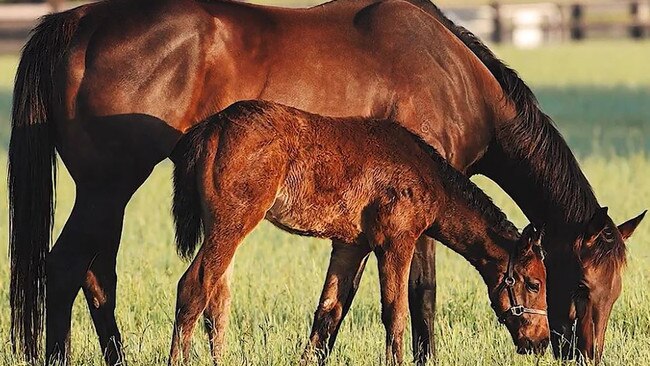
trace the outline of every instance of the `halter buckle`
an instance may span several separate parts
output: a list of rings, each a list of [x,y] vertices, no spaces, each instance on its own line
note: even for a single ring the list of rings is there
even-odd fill
[[[515,282],[516,282],[514,278],[515,277],[509,276],[504,279],[504,284],[505,282],[506,286],[510,287],[514,286]]]
[[[517,317],[521,316],[525,313],[525,309],[523,305],[518,305],[510,308],[510,311],[513,316]]]

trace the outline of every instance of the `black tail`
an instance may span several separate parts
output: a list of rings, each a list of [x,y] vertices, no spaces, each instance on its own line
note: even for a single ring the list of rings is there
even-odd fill
[[[180,256],[189,260],[194,253],[196,246],[203,234],[203,228],[200,196],[197,178],[201,172],[197,170],[204,161],[210,138],[219,127],[216,122],[209,120],[197,125],[184,135],[175,148],[172,157],[175,165],[174,174],[174,184],[173,213],[176,229],[176,236],[177,250]],[[211,150],[217,147],[210,146]]]
[[[11,278],[10,294],[11,314],[11,339],[14,352],[21,351],[29,361],[36,359],[39,354],[44,317],[45,285],[45,258],[50,245],[54,211],[54,196],[56,172],[56,158],[51,111],[51,105],[54,93],[54,70],[65,53],[77,24],[76,18],[67,13],[46,16],[34,30],[22,53],[15,80],[12,115],[12,129],[9,150],[8,181],[9,189],[9,214]]]

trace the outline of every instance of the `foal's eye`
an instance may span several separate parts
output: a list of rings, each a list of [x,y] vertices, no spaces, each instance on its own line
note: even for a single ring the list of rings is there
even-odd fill
[[[535,293],[539,292],[540,288],[540,284],[538,283],[534,283],[530,281],[525,281],[525,285],[527,290]]]

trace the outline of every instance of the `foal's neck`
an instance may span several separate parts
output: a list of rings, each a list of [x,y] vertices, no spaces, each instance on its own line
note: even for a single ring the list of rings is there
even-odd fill
[[[519,232],[507,220],[499,223],[468,203],[466,199],[454,194],[447,196],[445,204],[439,206],[438,210],[439,214],[434,223],[426,233],[461,255],[473,265],[481,274],[487,284],[495,284],[498,279],[498,274],[505,272],[510,254],[515,250]]]
[[[493,204],[490,198],[464,175],[454,169],[439,156],[433,152],[431,155],[435,163],[433,187],[439,197],[436,201],[436,216],[431,227],[427,233],[464,257],[479,270],[488,284],[493,280],[490,276],[504,272],[510,255],[514,251],[519,235],[517,228],[509,221],[505,215],[497,206]]]

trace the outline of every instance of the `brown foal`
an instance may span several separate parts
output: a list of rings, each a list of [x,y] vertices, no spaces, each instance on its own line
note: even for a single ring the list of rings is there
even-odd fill
[[[546,316],[545,269],[537,235],[532,227],[520,237],[517,230],[483,192],[453,168],[433,149],[405,129],[388,120],[323,117],[281,105],[262,101],[237,102],[191,130],[180,142],[174,155],[175,173],[174,215],[177,223],[177,238],[180,247],[191,253],[203,231],[204,241],[188,270],[179,281],[175,325],[170,357],[171,364],[187,354],[194,325],[207,306],[229,265],[239,243],[264,217],[287,232],[332,239],[334,250],[343,253],[330,266],[327,277],[330,281],[320,300],[313,329],[305,357],[309,357],[310,349],[324,349],[328,339],[338,327],[344,305],[338,295],[352,283],[361,262],[372,250],[378,259],[381,290],[382,320],[386,328],[386,355],[389,362],[402,362],[402,339],[408,312],[408,275],[416,241],[421,234],[435,238],[465,257],[480,273],[487,285],[492,306],[499,318],[508,328],[519,351],[544,351],[549,339],[549,328]],[[221,328],[211,340],[215,361],[219,358],[225,332]],[[225,326],[224,314],[219,314],[220,325]]]

